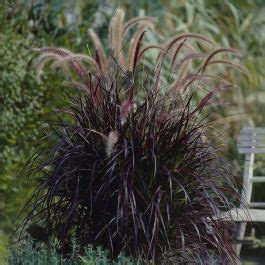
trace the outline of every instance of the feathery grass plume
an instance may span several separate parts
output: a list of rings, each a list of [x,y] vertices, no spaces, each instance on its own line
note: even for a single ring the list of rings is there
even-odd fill
[[[98,36],[93,29],[90,28],[88,31],[95,48],[96,54],[97,54],[100,68],[102,71],[103,73],[106,69],[106,56],[101,42]]]
[[[113,151],[114,147],[114,146],[117,142],[118,140],[118,136],[117,132],[113,131],[111,131],[108,136],[106,146],[106,152],[108,157],[110,156]]]
[[[79,91],[78,96],[65,95],[70,102],[66,114],[70,112],[71,121],[66,121],[62,115],[62,123],[50,127],[52,136],[45,139],[50,148],[31,163],[28,175],[39,175],[39,182],[32,199],[26,207],[32,210],[22,224],[22,228],[30,222],[37,222],[45,228],[49,234],[60,242],[62,251],[69,253],[71,238],[75,237],[82,253],[84,247],[90,244],[107,248],[113,258],[122,251],[134,257],[140,257],[145,261],[167,262],[172,256],[179,261],[203,261],[203,257],[212,252],[225,259],[232,260],[234,255],[231,236],[229,232],[231,222],[216,218],[221,212],[230,210],[238,201],[239,197],[233,183],[233,178],[230,168],[219,155],[220,146],[213,147],[211,140],[205,138],[206,123],[202,114],[206,107],[216,103],[218,94],[232,85],[220,77],[216,77],[210,73],[212,58],[233,50],[216,48],[214,43],[201,35],[189,33],[175,37],[170,41],[160,45],[151,45],[144,47],[144,21],[153,22],[152,18],[137,18],[126,23],[120,36],[120,31],[123,21],[123,11],[119,10],[111,20],[109,28],[109,45],[116,50],[105,56],[99,40],[94,33],[90,33],[100,60],[90,58],[98,66],[96,70],[80,63],[78,56],[58,48],[44,48],[39,50],[42,58],[53,54],[72,70],[71,76],[66,76],[66,82]],[[122,44],[135,24],[140,24],[129,55],[127,46],[123,48],[124,59],[130,57],[126,65],[120,63],[119,57]],[[142,73],[142,65],[148,58],[148,51],[152,48],[157,49],[158,53],[151,67]],[[168,71],[167,88],[175,83],[174,93],[165,89],[161,78],[161,71]],[[187,58],[191,61],[184,73],[174,67]],[[203,42],[210,44],[209,49],[204,52],[194,43]],[[205,93],[197,105],[195,103],[198,90]],[[107,67],[102,67],[103,60]]]
[[[125,14],[123,10],[124,9],[118,9],[116,13],[116,19],[114,20],[113,27],[116,30],[113,30],[113,49],[114,57],[117,58],[119,64],[123,65],[124,63],[123,53],[122,48],[123,43],[122,42],[122,37],[123,23]]]
[[[155,19],[153,17],[149,17],[145,16],[146,17],[137,17],[130,20],[124,25],[123,30],[123,34],[126,34],[133,26],[138,25],[154,25]]]
[[[135,36],[131,51],[129,65],[129,71],[132,72],[135,68],[136,63],[138,59],[140,50],[140,43],[142,40],[144,36],[145,30],[143,27],[141,30],[139,30]]]
[[[41,83],[41,75],[42,69],[43,69],[45,64],[49,62],[50,60],[55,59],[58,61],[60,60],[60,56],[56,55],[57,54],[53,54],[45,55],[47,54],[43,54],[35,61],[36,75],[36,79],[39,84]],[[65,74],[68,75],[67,70],[65,67],[64,70],[63,68]]]

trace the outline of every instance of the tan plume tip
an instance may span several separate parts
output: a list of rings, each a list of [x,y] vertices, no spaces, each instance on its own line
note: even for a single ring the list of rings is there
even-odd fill
[[[100,66],[102,70],[105,70],[106,64],[106,56],[103,47],[102,43],[95,31],[91,28],[90,29],[89,27],[88,32],[90,36],[92,41],[95,48],[98,53],[100,62]]]
[[[110,156],[114,149],[114,147],[118,140],[119,135],[118,134],[116,131],[111,131],[108,136],[107,138],[106,145],[106,153],[108,157]]]
[[[125,24],[123,30],[123,34],[126,34],[130,29],[131,28],[136,25],[148,25],[148,27],[154,27],[155,19],[156,18],[150,17],[145,16],[143,17],[137,17],[130,20]],[[151,26],[152,25],[154,26]]]
[[[42,54],[35,60],[34,64],[36,71],[36,79],[39,84],[41,83],[41,75],[44,67],[47,62],[54,60],[60,60],[61,57],[55,54]]]
[[[137,61],[139,58],[140,48],[142,39],[145,33],[145,28],[141,28],[138,32],[137,30],[134,40],[130,53],[131,51],[131,54],[129,54],[130,58],[129,65],[129,71],[133,72],[137,63]]]
[[[204,72],[206,68],[213,58],[217,55],[221,53],[231,53],[239,57],[241,57],[241,55],[237,50],[229,48],[217,48],[217,49],[211,52],[206,59],[205,62],[202,67],[202,72]]]
[[[112,21],[112,30],[111,35],[112,33],[111,40],[112,38],[111,47],[112,49],[115,57],[120,65],[123,66],[124,64],[124,60],[122,52],[122,42],[123,24],[125,15],[124,10],[119,8],[120,9],[117,9],[114,19]]]
[[[60,65],[66,62],[70,63],[77,62],[86,61],[88,63],[98,72],[100,71],[99,69],[99,65],[97,63],[92,57],[81,54],[75,54],[68,56],[63,58],[63,59],[57,61],[55,65],[55,66]]]
[[[33,51],[37,51],[41,53],[52,54],[56,54],[60,56],[68,56],[72,54],[72,52],[64,48],[58,47],[44,47],[42,48],[34,48]]]
[[[183,33],[185,34],[181,34],[174,37],[168,42],[166,43],[167,49],[168,50],[170,50],[174,45],[175,44],[180,41],[184,39],[193,39],[197,41],[198,42],[202,42],[207,43],[211,45],[212,45],[216,44],[211,40],[207,38],[203,35],[194,33]]]

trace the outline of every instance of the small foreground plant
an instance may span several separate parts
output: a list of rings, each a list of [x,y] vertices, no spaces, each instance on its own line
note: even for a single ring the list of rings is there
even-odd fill
[[[45,139],[50,147],[44,153],[37,155],[28,168],[30,176],[38,175],[39,183],[31,201],[25,206],[31,211],[22,224],[23,229],[31,222],[38,222],[51,237],[55,237],[59,241],[61,251],[68,254],[71,250],[71,239],[75,237],[81,253],[87,245],[100,246],[108,250],[113,259],[122,251],[135,258],[140,257],[145,261],[165,262],[172,258],[176,261],[194,261],[204,263],[206,257],[213,252],[219,256],[232,260],[234,254],[229,229],[231,220],[215,218],[224,211],[229,211],[238,201],[238,194],[233,184],[231,170],[219,155],[220,147],[213,147],[211,141],[205,134],[206,125],[202,111],[208,106],[221,103],[216,95],[222,91],[234,86],[221,77],[210,74],[211,66],[223,64],[240,69],[243,67],[221,57],[228,53],[239,57],[239,52],[232,49],[219,47],[209,39],[199,34],[188,33],[177,36],[162,45],[151,45],[143,47],[143,39],[146,31],[154,29],[154,19],[149,17],[139,17],[124,23],[124,11],[119,8],[109,23],[109,51],[106,53],[97,34],[90,28],[89,33],[95,46],[94,55],[75,54],[62,48],[43,48],[37,49],[41,54],[36,63],[38,79],[45,63],[52,60],[52,69],[60,67],[66,79],[66,86],[76,89],[77,93],[67,93],[66,97],[70,106],[60,112],[61,122],[50,126],[50,132]],[[148,58],[149,50],[156,50],[156,60]],[[198,101],[197,90],[205,90],[205,96]],[[162,70],[168,74],[166,82],[160,80]],[[152,67],[143,67],[147,60]]]
[[[36,243],[31,237],[27,237],[23,242],[18,245],[11,247],[9,251],[9,255],[7,260],[8,264],[17,265],[29,265],[33,264],[44,265],[84,265],[90,265],[94,264],[101,265],[111,264],[124,265],[139,265],[141,264],[140,260],[133,260],[129,257],[127,257],[123,254],[119,254],[117,258],[113,261],[109,259],[107,251],[99,247],[96,249],[90,246],[85,247],[83,254],[82,256],[77,252],[74,244],[73,250],[70,257],[66,258],[59,254],[57,250],[57,245],[54,243],[48,247],[48,246],[41,243]]]

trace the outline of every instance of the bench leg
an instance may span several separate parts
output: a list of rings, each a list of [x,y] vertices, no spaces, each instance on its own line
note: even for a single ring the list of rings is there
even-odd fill
[[[238,232],[237,235],[237,239],[241,241],[244,239],[245,231],[246,231],[246,227],[247,223],[245,222],[243,222],[239,224]],[[240,256],[241,249],[242,247],[242,243],[238,243],[237,245],[236,243],[236,253],[238,256],[239,258]]]

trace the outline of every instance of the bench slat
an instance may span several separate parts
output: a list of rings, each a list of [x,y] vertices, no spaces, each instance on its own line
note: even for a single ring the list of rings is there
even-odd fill
[[[256,208],[254,207],[261,208],[259,207],[263,208],[264,207],[265,209],[265,202],[250,202],[249,205],[251,207],[253,207]]]
[[[259,154],[265,153],[265,148],[257,148],[253,147],[255,148],[245,147],[238,147],[238,150],[240,154],[248,154],[252,153]]]
[[[253,140],[255,139],[247,140],[239,140],[237,141],[237,145],[245,145],[245,144],[249,145],[253,145],[260,146],[258,145],[264,146],[265,144],[265,137],[264,140]]]
[[[237,141],[264,141],[265,139],[265,135],[256,135],[251,134],[247,135],[239,135],[237,139]]]
[[[250,178],[250,182],[251,181],[254,183],[260,183],[265,182],[265,176],[252,176],[254,177]]]
[[[265,222],[265,210],[257,209],[247,209],[249,210],[239,208],[237,209],[232,209],[231,211],[223,213],[219,216],[217,217],[218,219],[227,220],[231,220],[231,219],[235,222]]]
[[[245,145],[242,145],[238,146],[238,149],[253,149],[251,150],[255,152],[257,150],[264,149],[265,151],[265,146],[257,146]]]
[[[265,135],[265,128],[261,127],[247,127],[243,128],[240,132],[239,135],[246,134],[253,134],[253,133],[261,135]]]
[[[265,148],[265,143],[260,144],[258,143],[253,142],[251,143],[240,143],[238,144],[238,148],[250,147],[250,148],[254,147],[255,148]]]

